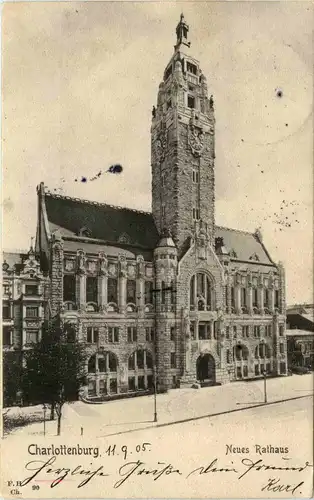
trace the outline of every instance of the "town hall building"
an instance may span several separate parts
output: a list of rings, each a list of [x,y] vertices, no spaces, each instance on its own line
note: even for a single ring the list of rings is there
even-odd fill
[[[86,345],[88,378],[84,398],[91,399],[151,390],[156,374],[158,390],[162,391],[175,387],[189,387],[198,381],[201,385],[220,384],[267,375],[287,375],[287,356],[285,329],[285,273],[282,265],[274,262],[265,248],[260,231],[253,233],[216,226],[215,221],[215,113],[213,96],[209,97],[207,82],[198,62],[192,55],[188,38],[189,28],[182,14],[176,29],[177,40],[172,57],[166,66],[152,113],[151,134],[152,212],[145,212],[53,194],[41,183],[38,187],[38,220],[36,246],[42,269],[50,278],[50,312],[73,325],[78,339]]]

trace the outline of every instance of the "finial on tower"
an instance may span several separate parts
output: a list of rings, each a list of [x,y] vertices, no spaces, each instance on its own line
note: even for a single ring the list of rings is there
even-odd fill
[[[177,51],[180,47],[180,45],[186,45],[184,46],[190,47],[191,43],[188,41],[188,37],[189,27],[185,21],[183,12],[182,14],[181,12],[180,19],[180,20],[176,28],[177,42],[175,46],[175,51]]]

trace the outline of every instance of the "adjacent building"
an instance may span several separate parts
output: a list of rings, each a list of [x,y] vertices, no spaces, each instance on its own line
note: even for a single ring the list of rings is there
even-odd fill
[[[231,381],[260,377],[265,370],[269,375],[287,375],[287,364],[285,290],[285,273],[282,265],[274,262],[266,249],[259,230],[253,233],[217,226],[215,220],[215,114],[213,97],[208,95],[208,84],[197,59],[192,55],[188,38],[189,28],[182,14],[176,29],[177,40],[173,54],[165,69],[152,113],[151,134],[152,212],[144,212],[53,194],[41,183],[38,187],[38,221],[36,247],[42,270],[50,279],[50,312],[75,326],[77,338],[85,344],[88,355],[88,384],[84,389],[86,398],[104,397],[150,390],[154,382],[154,366],[156,370],[159,391],[181,386],[190,386],[197,380],[204,384],[223,384]],[[29,327],[25,324],[25,336]]]
[[[33,248],[26,252],[4,252],[2,267],[2,327],[3,371],[5,388],[18,386],[18,368],[22,363],[23,352],[30,347],[40,339],[49,289],[49,280],[44,277]],[[15,389],[4,391],[4,399],[6,404],[7,393],[11,403],[15,400]]]
[[[287,307],[287,328],[286,333],[287,337],[288,367],[293,370],[297,367],[314,368],[314,304],[302,304]]]

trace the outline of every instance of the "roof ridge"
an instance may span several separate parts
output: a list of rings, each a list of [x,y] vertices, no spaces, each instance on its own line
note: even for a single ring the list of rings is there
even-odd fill
[[[145,211],[134,209],[128,207],[124,207],[116,205],[106,204],[108,203],[102,203],[90,200],[88,200],[80,198],[61,195],[53,193],[50,191],[45,191],[45,196],[51,197],[53,198],[69,200],[78,202],[80,203],[103,207],[108,207],[119,210],[126,210],[132,212],[139,213],[147,215],[152,215],[152,212]]]
[[[232,231],[239,233],[246,234],[250,234],[248,235],[254,236],[254,232],[246,231],[233,228],[223,226],[219,226],[215,225],[215,229],[224,229]]]

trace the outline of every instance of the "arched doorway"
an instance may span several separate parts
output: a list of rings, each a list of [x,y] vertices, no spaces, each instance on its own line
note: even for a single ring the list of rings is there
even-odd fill
[[[201,354],[198,358],[196,363],[197,375],[197,379],[202,383],[206,383],[206,385],[215,384],[216,380],[215,365],[215,361],[212,355],[208,354]]]

